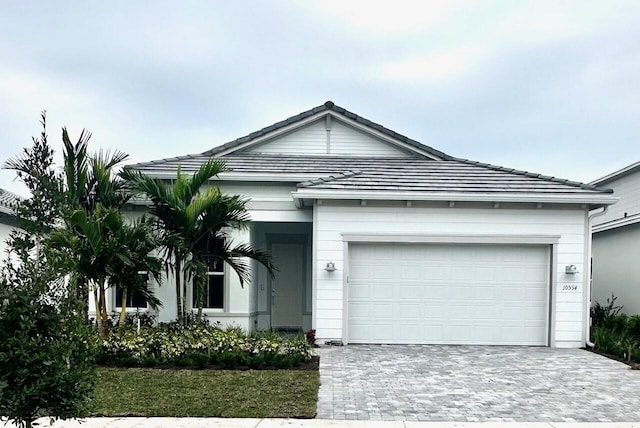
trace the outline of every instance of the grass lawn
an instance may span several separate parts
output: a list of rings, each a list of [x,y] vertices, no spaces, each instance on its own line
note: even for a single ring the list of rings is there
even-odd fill
[[[319,379],[319,371],[285,370],[258,370],[238,371],[216,370],[172,370],[129,368],[112,368],[98,367],[93,415],[108,416],[150,416],[235,417],[287,417],[310,418],[315,416]]]

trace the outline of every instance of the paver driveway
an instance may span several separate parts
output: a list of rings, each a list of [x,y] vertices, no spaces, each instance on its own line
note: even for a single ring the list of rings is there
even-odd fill
[[[583,350],[533,347],[444,346],[436,345],[351,345],[343,347],[328,347],[319,349],[321,386],[319,391],[318,418],[341,419],[454,421],[520,421],[561,422],[586,421],[601,422],[640,421],[640,371],[632,370],[626,365]]]

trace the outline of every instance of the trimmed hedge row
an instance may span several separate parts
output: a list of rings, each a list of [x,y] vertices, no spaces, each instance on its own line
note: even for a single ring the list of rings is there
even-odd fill
[[[142,327],[139,333],[132,327],[119,334],[114,334],[105,340],[100,340],[96,363],[133,367],[178,366],[203,368],[209,366],[217,366],[223,368],[290,368],[310,360],[313,355],[312,350],[303,335],[293,337],[283,336],[270,332],[246,335],[240,328],[221,329],[220,327],[201,324],[180,325],[174,322],[151,327]]]

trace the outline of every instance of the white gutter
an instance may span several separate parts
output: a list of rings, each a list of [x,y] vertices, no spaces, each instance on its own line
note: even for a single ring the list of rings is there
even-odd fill
[[[624,217],[608,221],[608,222],[597,224],[592,227],[592,232],[595,233],[604,231],[633,224],[640,222],[640,213],[636,213]]]
[[[608,206],[603,206],[601,212],[597,212],[589,215],[587,220],[588,226],[587,249],[586,254],[587,260],[585,272],[587,273],[587,278],[588,278],[586,290],[586,312],[585,341],[588,346],[593,348],[595,345],[590,339],[591,317],[591,292],[592,280],[591,267],[592,235],[592,220],[607,213],[608,209]]]
[[[470,202],[526,202],[549,203],[564,203],[573,204],[578,203],[594,205],[609,205],[615,203],[619,198],[601,194],[585,195],[578,194],[574,195],[551,195],[536,193],[481,193],[417,192],[413,191],[405,192],[381,191],[339,191],[298,190],[292,193],[293,199],[321,199],[352,200],[398,200],[441,201]]]

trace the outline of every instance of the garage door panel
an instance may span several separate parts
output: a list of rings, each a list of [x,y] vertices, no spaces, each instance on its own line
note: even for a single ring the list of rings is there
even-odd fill
[[[373,277],[370,272],[369,263],[359,262],[350,262],[350,273],[353,278],[358,278],[362,280],[374,278]]]
[[[349,248],[350,278],[348,296],[348,341],[354,343],[408,343],[505,344],[545,345],[547,338],[549,258],[549,248],[543,246],[481,245],[466,245],[352,244]]]
[[[424,288],[419,284],[413,284],[405,285],[401,285],[397,286],[398,288],[398,297],[403,300],[406,299],[410,300],[423,299],[424,295]]]
[[[371,287],[364,283],[351,283],[349,287],[349,297],[354,302],[358,299],[364,299],[370,297]]]
[[[371,305],[368,303],[355,302],[350,305],[349,309],[350,313],[349,314],[351,318],[354,322],[364,322],[368,321],[371,317],[375,315],[375,314],[371,312]]]

